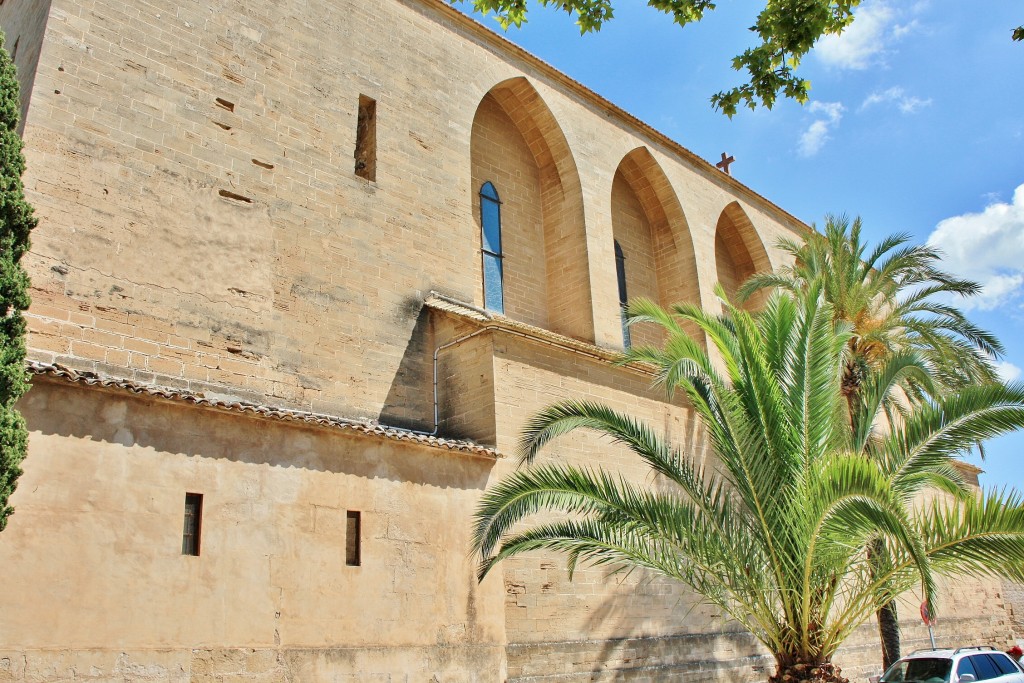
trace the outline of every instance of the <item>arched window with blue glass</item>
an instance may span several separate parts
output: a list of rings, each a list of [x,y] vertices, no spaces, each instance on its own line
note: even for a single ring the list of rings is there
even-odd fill
[[[625,257],[618,240],[614,240],[614,245],[620,314],[623,337],[623,342],[624,348],[629,349],[631,344],[629,329],[627,322],[627,305],[628,301],[626,284]]]
[[[501,235],[501,203],[497,190],[491,182],[487,181],[482,186],[480,190],[481,226],[482,258],[485,308],[500,313],[504,313],[503,302],[503,279]]]

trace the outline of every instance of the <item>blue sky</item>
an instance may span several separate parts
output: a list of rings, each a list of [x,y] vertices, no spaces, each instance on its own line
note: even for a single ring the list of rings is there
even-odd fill
[[[865,0],[857,10],[855,23],[841,37],[822,40],[801,66],[801,74],[812,82],[811,101],[805,106],[782,100],[772,110],[742,111],[731,120],[709,109],[710,95],[739,83],[742,76],[730,69],[731,58],[756,42],[749,30],[760,7],[750,0],[723,3],[700,23],[682,29],[638,0],[617,0],[614,18],[598,33],[581,37],[572,19],[563,12],[531,5],[527,24],[504,35],[706,159],[716,161],[724,151],[734,155],[733,176],[803,220],[820,224],[829,212],[861,217],[869,241],[894,232],[909,232],[918,243],[930,242],[944,251],[946,269],[981,282],[986,288],[977,301],[960,303],[977,323],[995,332],[1008,348],[1001,367],[1007,379],[1020,379],[1024,361],[1024,43],[1010,41],[1011,28],[1024,24],[1024,6],[1017,0],[993,0],[982,3],[952,3],[935,0]],[[1024,433],[988,443],[986,461],[969,458],[986,470],[981,479],[983,486],[1024,488]],[[493,18],[480,18],[485,25],[500,31]],[[457,6],[468,12],[470,1]]]

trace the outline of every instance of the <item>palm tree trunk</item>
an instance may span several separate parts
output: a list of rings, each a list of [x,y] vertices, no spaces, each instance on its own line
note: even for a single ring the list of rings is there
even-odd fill
[[[777,666],[776,673],[769,679],[769,683],[849,683],[849,680],[841,676],[841,668],[829,662],[786,662],[780,661]]]
[[[900,638],[896,603],[893,600],[877,611],[877,618],[883,658],[883,671],[887,669],[900,658]]]
[[[887,669],[900,658],[900,637],[896,601],[891,601],[877,611],[877,617],[882,655],[883,672]],[[850,416],[851,430],[856,429],[852,419],[859,399],[861,385],[856,366],[850,362],[845,369],[844,375],[844,390]],[[885,551],[881,543],[876,540],[869,549],[869,563],[872,579],[875,575],[875,564],[870,561],[871,556],[876,556]]]

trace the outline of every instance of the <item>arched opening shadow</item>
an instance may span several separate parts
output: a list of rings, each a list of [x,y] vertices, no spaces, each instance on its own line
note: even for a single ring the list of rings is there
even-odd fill
[[[501,211],[505,306],[508,317],[585,341],[594,341],[594,331],[581,183],[572,153],[555,117],[532,84],[522,76],[497,83],[482,99],[473,120],[471,143],[472,212],[479,227],[480,213],[479,191],[484,182],[491,182],[502,199]]]
[[[664,171],[646,147],[638,147],[627,154],[620,163],[613,180],[611,203],[614,238],[623,250],[628,298],[646,297],[667,308],[676,303],[700,303],[700,293],[697,266],[692,237],[681,204]],[[634,326],[631,341],[633,345],[651,344],[657,346],[665,342],[661,330],[653,326]],[[704,343],[704,337],[695,326],[688,326],[687,331]]]
[[[730,300],[734,303],[737,290],[743,282],[755,273],[771,270],[771,266],[766,250],[750,220],[738,202],[734,201],[723,209],[717,224],[715,236],[715,259],[718,281],[724,289]],[[765,300],[766,294],[761,292],[748,299],[742,306],[745,310],[754,311],[761,307]]]

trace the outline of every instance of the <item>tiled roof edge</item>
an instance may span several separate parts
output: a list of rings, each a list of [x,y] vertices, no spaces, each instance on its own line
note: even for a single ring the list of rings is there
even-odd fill
[[[198,392],[136,382],[131,380],[102,376],[94,372],[75,370],[59,364],[36,361],[28,361],[27,366],[30,373],[70,383],[112,390],[126,391],[154,398],[185,403],[221,411],[246,414],[273,420],[299,423],[326,428],[350,431],[368,436],[389,440],[415,443],[420,445],[495,459],[501,457],[497,450],[465,440],[448,439],[367,421],[362,421],[305,411],[262,405],[245,401],[237,401],[209,398]]]

